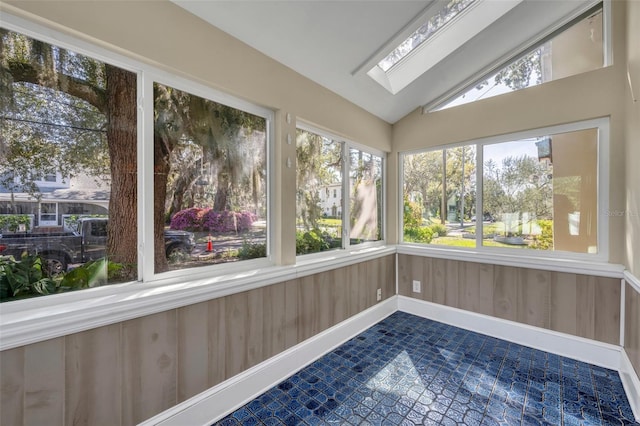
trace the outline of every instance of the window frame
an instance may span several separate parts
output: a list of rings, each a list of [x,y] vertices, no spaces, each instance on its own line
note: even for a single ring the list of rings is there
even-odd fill
[[[568,132],[591,129],[597,129],[598,133],[597,152],[597,180],[596,193],[598,210],[597,227],[597,253],[577,253],[565,251],[547,251],[530,249],[524,252],[527,256],[535,261],[544,261],[551,259],[605,263],[609,261],[609,218],[606,212],[609,208],[609,188],[610,176],[609,171],[610,121],[608,117],[604,117],[565,124],[544,127],[450,144],[434,146],[423,149],[399,152],[398,175],[398,194],[404,194],[404,156],[463,146],[476,145],[476,199],[475,204],[476,212],[483,212],[484,166],[483,150],[484,146]],[[522,249],[514,249],[482,246],[482,232],[476,231],[476,247],[470,248],[404,242],[403,204],[400,199],[398,203],[398,245],[408,247],[419,247],[420,251],[439,253],[457,253],[480,254],[486,256],[496,256],[509,257],[523,254]],[[482,229],[482,215],[476,214],[475,230]]]
[[[382,201],[381,209],[384,214],[386,211],[386,160],[386,154],[382,151],[369,147],[363,145],[316,126],[298,118],[296,124],[296,129],[312,133],[330,139],[335,142],[341,144],[341,154],[343,159],[341,175],[342,211],[341,219],[342,221],[342,239],[343,245],[341,249],[330,250],[299,255],[296,254],[296,263],[302,262],[305,263],[306,259],[329,258],[335,257],[335,252],[356,252],[374,247],[380,247],[386,245],[386,226],[385,217],[381,218],[381,239],[377,241],[369,241],[359,244],[351,245],[349,240],[350,222],[350,203],[351,197],[349,175],[350,170],[348,158],[350,149],[356,149],[381,158],[382,197]]]
[[[603,17],[603,68],[613,65],[613,58],[611,22],[611,0],[592,0],[585,3],[583,7],[575,11],[564,19],[549,27],[525,43],[510,51],[477,72],[453,88],[422,107],[422,113],[427,114],[458,106],[471,104],[482,99],[447,108],[443,108],[449,103],[501,70],[542,46],[544,44],[582,20],[586,14],[590,13],[599,6],[601,6]]]
[[[142,73],[144,92],[152,95],[143,97],[143,120],[149,130],[143,133],[140,153],[143,159],[139,161],[139,180],[138,197],[142,204],[138,209],[140,216],[138,228],[144,230],[138,240],[142,245],[143,259],[154,259],[154,241],[144,241],[144,235],[154,235],[153,209],[147,209],[143,206],[154,205],[154,187],[153,183],[154,173],[154,111],[153,84],[158,83],[233,108],[264,118],[266,123],[266,173],[267,221],[266,236],[267,254],[266,258],[255,259],[162,272],[156,274],[154,262],[141,262],[143,282],[190,277],[195,279],[226,274],[248,269],[263,268],[274,264],[273,242],[274,224],[271,218],[275,206],[272,194],[274,162],[273,149],[275,111],[232,96],[189,79],[154,69]],[[140,186],[140,180],[150,183]]]
[[[7,303],[30,306],[51,306],[59,302],[60,298],[70,301],[83,300],[122,293],[122,286],[139,286],[157,283],[163,285],[212,277],[222,277],[237,274],[247,270],[264,268],[275,264],[272,238],[275,224],[271,217],[276,208],[272,189],[275,179],[272,175],[274,169],[275,111],[244,100],[182,76],[166,71],[155,66],[123,55],[101,46],[64,33],[9,13],[3,13],[0,20],[1,27],[120,68],[137,75],[137,152],[138,174],[137,179],[138,247],[137,280],[78,291],[2,303],[5,311]],[[153,205],[153,178],[154,160],[153,145],[154,111],[153,82],[165,84],[201,97],[265,118],[267,144],[266,148],[267,164],[266,190],[267,202],[267,257],[226,264],[220,264],[155,273],[154,255],[153,228],[153,210],[145,207]]]

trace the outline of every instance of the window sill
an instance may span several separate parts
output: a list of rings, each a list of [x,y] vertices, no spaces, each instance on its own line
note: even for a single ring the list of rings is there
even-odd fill
[[[615,278],[622,278],[625,269],[623,265],[609,263],[601,261],[547,257],[522,256],[521,252],[512,254],[498,253],[470,249],[466,250],[460,249],[404,244],[398,244],[396,253],[454,260],[527,268],[570,273],[592,275]]]
[[[147,283],[142,282],[119,284],[88,290],[4,303],[0,307],[0,351],[120,322],[225,296],[369,260],[396,253],[396,246],[375,246],[347,252],[339,251],[311,259],[302,259],[296,265],[280,266],[268,266],[245,271],[187,281],[165,280]]]

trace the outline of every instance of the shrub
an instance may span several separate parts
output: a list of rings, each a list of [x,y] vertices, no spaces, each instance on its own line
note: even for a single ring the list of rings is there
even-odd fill
[[[422,210],[421,206],[417,203],[410,201],[405,194],[404,201],[403,218],[404,228],[417,228],[421,226],[422,222]]]
[[[332,243],[333,239],[327,232],[323,232],[319,229],[316,228],[306,232],[296,231],[296,254],[298,255],[318,252],[327,250],[336,246]]]
[[[409,228],[405,229],[404,234],[404,238],[405,242],[429,243],[432,241],[433,233],[429,227],[422,227],[418,228]]]
[[[188,208],[175,213],[171,219],[170,226],[171,229],[178,230],[197,231],[201,230],[201,223],[205,210],[200,208]]]
[[[238,252],[238,257],[243,260],[258,258],[266,257],[266,244],[262,243],[251,243],[244,241],[242,246]]]
[[[447,235],[448,231],[448,230],[445,225],[441,224],[434,224],[429,227],[429,228],[434,236],[437,234],[438,237],[442,237]]]
[[[20,215],[0,215],[0,234],[3,229],[12,232],[17,232],[20,225],[24,225],[27,232],[30,230],[31,220],[30,216],[24,215],[18,214]]]
[[[171,220],[170,229],[181,230],[185,230],[194,232],[201,231],[206,231],[214,233],[243,232],[250,230],[256,218],[251,212],[244,211],[240,212],[235,212],[226,210],[218,212],[208,208],[191,208],[178,211]]]
[[[541,235],[539,235],[534,238],[534,242],[530,246],[531,248],[543,250],[553,250],[553,220],[538,220],[537,222],[541,229]]]
[[[65,291],[96,287],[106,285],[111,281],[118,280],[125,277],[126,268],[124,264],[113,262],[105,258],[100,259],[88,262],[66,273],[60,283],[60,291]]]
[[[19,297],[25,297],[37,295],[44,295],[58,292],[58,283],[47,275],[43,259],[37,256],[23,256],[19,262],[10,257],[0,257],[0,301],[10,300]]]

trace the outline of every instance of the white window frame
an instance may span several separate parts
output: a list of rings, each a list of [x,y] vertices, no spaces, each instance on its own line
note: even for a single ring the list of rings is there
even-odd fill
[[[422,107],[422,113],[427,114],[445,109],[446,105],[507,66],[542,46],[546,42],[578,22],[579,17],[602,2],[603,18],[603,68],[613,64],[611,0],[590,0],[584,2],[583,6],[561,21],[548,28],[524,44],[508,52],[498,59],[474,74],[457,86]],[[476,101],[461,104],[468,105]]]
[[[476,232],[476,246],[472,248],[456,247],[441,245],[410,243],[404,242],[403,206],[400,201],[398,208],[398,233],[401,246],[419,247],[422,252],[432,252],[438,256],[447,253],[455,259],[457,253],[478,254],[488,257],[502,256],[507,257],[522,257],[525,253],[527,258],[532,259],[534,264],[539,260],[539,266],[544,267],[549,259],[556,259],[591,262],[609,262],[609,218],[606,212],[609,207],[609,143],[610,131],[609,117],[540,128],[497,136],[478,139],[453,144],[430,147],[428,149],[414,150],[400,153],[398,170],[399,194],[403,194],[404,182],[404,156],[462,146],[476,145],[476,212],[483,212],[483,146],[555,134],[590,129],[598,129],[597,166],[597,204],[598,208],[597,231],[597,253],[592,254],[561,251],[548,251],[528,249],[514,249],[494,247],[487,247],[482,245],[482,232]],[[482,229],[482,215],[476,214],[476,229]]]
[[[42,201],[38,203],[38,227],[58,226],[58,203],[54,201]],[[42,208],[44,204],[51,205],[55,205],[55,213],[43,213]],[[56,218],[53,220],[44,220],[42,216],[48,216],[52,215]]]
[[[154,116],[153,93],[153,84],[157,83],[168,86],[211,101],[221,104],[264,118],[266,122],[265,130],[267,167],[266,176],[267,216],[267,258],[244,260],[240,262],[234,262],[156,273],[154,262],[143,262],[142,277],[152,277],[142,281],[149,281],[179,279],[188,276],[196,279],[251,269],[263,268],[274,264],[272,238],[274,226],[270,216],[274,210],[274,202],[272,195],[273,175],[273,151],[274,131],[273,126],[275,113],[271,110],[234,97],[190,80],[157,70],[151,70],[144,73],[143,78],[143,93],[150,93],[150,96],[144,96],[143,119],[150,131],[144,133],[141,152],[143,160],[142,180],[150,183],[144,185],[139,193],[139,198],[145,206],[153,205],[153,194],[154,190],[153,181],[154,176],[153,151],[154,143],[153,124]],[[153,235],[153,210],[139,206],[143,222],[138,226],[144,230],[143,235]],[[154,259],[154,252],[153,241],[148,244],[144,244],[144,239],[138,240],[143,242],[142,252],[144,258]]]
[[[309,132],[330,139],[336,143],[341,144],[343,162],[342,165],[341,195],[342,203],[341,207],[342,213],[341,217],[342,221],[342,240],[343,244],[342,249],[338,249],[300,255],[295,255],[299,262],[305,259],[325,258],[334,257],[336,252],[340,251],[347,252],[356,252],[361,250],[385,245],[386,239],[386,230],[384,217],[380,218],[382,227],[381,238],[379,241],[370,241],[359,244],[351,245],[349,236],[350,226],[350,199],[351,195],[350,191],[349,172],[349,149],[356,149],[377,156],[381,158],[382,176],[382,213],[386,212],[386,156],[384,152],[363,145],[298,119],[296,125],[297,129]]]
[[[116,284],[79,291],[5,302],[0,307],[0,351],[132,319],[298,278],[307,275],[350,265],[395,253],[395,246],[364,250],[309,263],[296,265],[273,265],[275,244],[273,240],[275,221],[269,217],[275,213],[275,201],[272,192],[275,183],[273,149],[275,141],[273,111],[243,101],[208,87],[166,72],[150,64],[130,58],[98,45],[9,13],[1,13],[0,27],[79,53],[137,74],[137,126],[138,176],[137,180],[138,198],[138,281]],[[267,217],[268,258],[238,262],[233,265],[214,265],[207,267],[185,269],[180,273],[153,274],[153,239],[144,237],[153,234],[152,209],[146,209],[146,205],[153,205],[153,81],[181,89],[248,112],[268,113],[271,118],[267,123],[268,144]]]
[[[174,75],[150,65],[121,56],[110,51],[8,14],[3,14],[0,24],[5,28],[124,69],[137,74],[137,91],[138,189],[138,269],[137,280],[129,283],[135,284],[159,281],[168,282],[179,280],[187,277],[195,279],[273,265],[273,250],[270,246],[273,233],[273,222],[269,217],[273,209],[273,201],[271,196],[273,162],[272,147],[274,136],[273,124],[275,115],[273,111],[234,97],[188,79]],[[165,84],[201,97],[265,118],[267,125],[266,133],[267,143],[267,258],[248,260],[237,262],[184,269],[156,274],[154,261],[153,231],[153,209],[146,208],[153,205],[153,131],[154,127],[153,82]],[[107,287],[91,290],[95,293],[99,290],[106,291]]]

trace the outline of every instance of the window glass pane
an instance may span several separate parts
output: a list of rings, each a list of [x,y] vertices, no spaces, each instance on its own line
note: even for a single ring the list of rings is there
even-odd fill
[[[464,10],[476,0],[450,0],[440,11],[423,24],[405,40],[382,60],[377,64],[381,69],[386,72],[397,63],[401,61],[408,54],[424,42],[445,25]]]
[[[3,112],[0,121],[0,232],[0,270],[19,270],[18,262],[44,272],[44,281],[37,283],[30,281],[22,288],[11,288],[0,272],[1,297],[2,301],[98,286],[136,279],[137,247],[137,135],[137,76],[133,73],[59,47],[4,29],[0,33],[2,80],[0,84],[0,104]],[[109,233],[92,242],[92,251],[87,245],[91,235],[91,223],[96,220],[110,221]]]
[[[440,110],[484,99],[566,77],[601,68],[604,66],[603,22],[603,11],[601,9],[591,15],[581,20],[557,36],[520,58],[506,66],[496,73],[485,80],[477,82],[475,86],[434,110]]]
[[[487,220],[483,224],[483,246],[493,246],[496,242],[514,248],[567,251],[581,253],[597,253],[597,129],[583,130],[484,146],[483,210]]]
[[[350,202],[350,244],[358,244],[369,241],[378,241],[382,239],[382,158],[366,152],[351,148],[349,152],[349,158],[350,164],[349,168]]]
[[[408,242],[453,246],[475,247],[474,227],[476,194],[476,149],[474,145],[470,145],[440,150],[405,155],[403,162],[404,188],[403,241]]]
[[[154,141],[154,190],[155,268],[156,273],[172,270],[267,257],[267,197],[266,193],[267,153],[267,124],[266,119],[156,82],[154,86],[155,118]]]
[[[296,253],[299,255],[342,248],[342,220],[343,208],[342,185],[342,143],[320,135],[304,130],[298,129],[296,150],[297,160],[297,189],[296,198],[297,202],[296,245]]]

